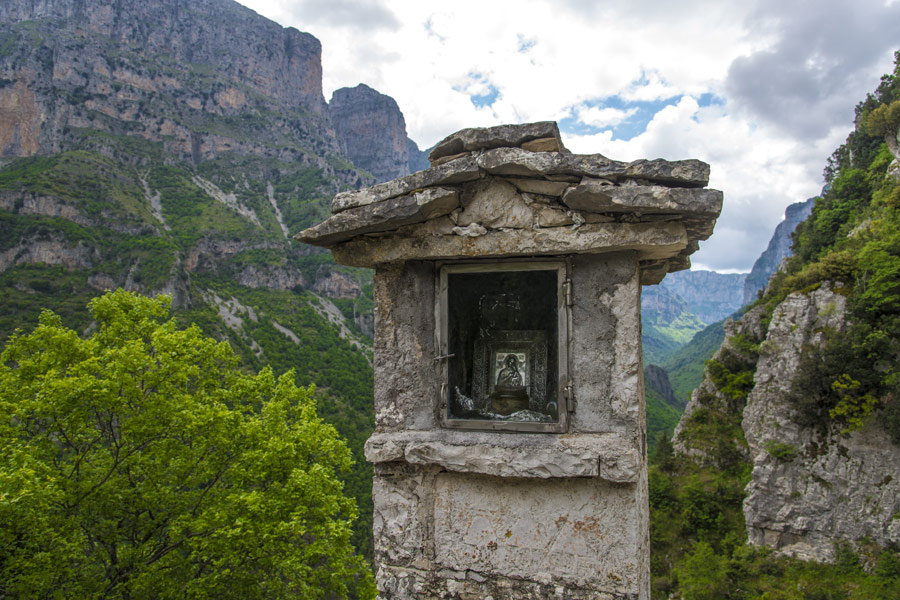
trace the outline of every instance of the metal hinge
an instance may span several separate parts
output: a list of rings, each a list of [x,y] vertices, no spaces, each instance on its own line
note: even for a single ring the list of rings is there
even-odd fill
[[[574,412],[575,408],[575,402],[573,386],[570,380],[563,388],[562,393],[565,402],[566,410],[569,412]]]
[[[566,279],[564,282],[566,302],[567,307],[573,307],[573,302],[572,283],[570,279]]]

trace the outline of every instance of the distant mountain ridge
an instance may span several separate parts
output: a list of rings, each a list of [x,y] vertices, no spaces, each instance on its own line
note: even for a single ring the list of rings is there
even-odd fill
[[[685,270],[668,274],[659,285],[676,294],[685,300],[689,310],[707,324],[721,320],[731,315],[743,305],[743,291],[746,273],[728,274],[705,270]]]
[[[759,291],[764,290],[771,275],[775,273],[782,261],[791,254],[791,247],[792,235],[797,226],[811,214],[816,198],[810,198],[803,202],[799,202],[789,205],[785,211],[785,218],[776,228],[765,251],[755,262],[750,272],[745,278],[743,293],[743,304],[747,304],[755,300]]]

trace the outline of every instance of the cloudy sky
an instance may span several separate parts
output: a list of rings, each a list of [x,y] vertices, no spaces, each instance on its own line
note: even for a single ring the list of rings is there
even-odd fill
[[[600,153],[618,160],[699,158],[712,164],[711,186],[725,191],[725,205],[714,234],[693,257],[694,268],[728,272],[747,271],[766,245],[786,206],[820,193],[825,160],[851,130],[854,106],[892,69],[893,52],[900,48],[900,1],[876,0],[644,0],[456,0],[447,3],[424,0],[238,0],[243,4],[278,23],[312,33],[322,42],[325,98],[338,88],[363,83],[395,98],[405,116],[409,135],[423,149],[463,127],[546,120],[558,120],[568,149],[581,153]]]

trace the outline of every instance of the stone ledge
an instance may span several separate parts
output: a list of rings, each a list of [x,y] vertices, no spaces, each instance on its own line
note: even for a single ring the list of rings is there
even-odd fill
[[[513,435],[484,432],[461,432],[446,430],[432,431],[410,431],[373,434],[365,444],[365,457],[372,463],[403,462],[414,465],[437,466],[450,471],[482,474],[500,477],[535,478],[541,479],[581,477],[598,477],[614,483],[636,483],[639,477],[641,460],[639,451],[631,441],[618,434],[580,434],[576,435],[532,434]]]
[[[436,235],[425,237],[359,237],[331,248],[335,261],[345,265],[371,268],[376,265],[408,260],[412,257],[421,260],[440,260],[461,259],[487,256],[506,257],[637,251],[640,260],[671,258],[679,255],[688,245],[689,240],[684,227],[679,221],[660,223],[601,223],[584,225],[576,229],[570,227],[485,231],[470,231],[468,235],[461,232],[456,235]]]
[[[647,186],[637,185],[621,186],[609,185],[607,181],[588,178],[584,178],[581,183],[567,190],[562,196],[562,202],[571,209],[602,213],[613,212],[695,215],[707,217],[713,222],[722,210],[723,193],[717,190],[696,188],[672,188],[660,186]]]
[[[384,201],[351,208],[334,215],[325,221],[298,234],[295,238],[300,242],[328,245],[346,241],[363,234],[394,230],[399,227],[423,222],[438,217],[447,215],[459,206],[458,193],[455,189],[436,187],[426,189],[407,195],[395,197]]]

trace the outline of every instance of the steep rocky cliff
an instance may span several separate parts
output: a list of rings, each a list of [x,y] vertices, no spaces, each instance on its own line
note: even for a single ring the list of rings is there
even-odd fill
[[[656,365],[649,364],[644,366],[644,381],[646,387],[656,392],[666,404],[675,407],[679,407],[682,405],[677,400],[665,369]]]
[[[337,152],[337,142],[320,115],[326,110],[321,85],[321,46],[312,35],[282,27],[229,0],[123,0],[115,3],[68,0],[11,0],[0,5],[0,20],[3,24],[3,42],[0,54],[0,104],[7,112],[0,115],[0,151],[6,156],[56,152],[77,140],[77,131],[88,128],[140,136],[163,143],[167,151],[196,163],[229,152],[250,153],[326,166],[318,157]],[[268,129],[280,144],[266,144],[245,133],[248,128]]]
[[[805,201],[792,204],[786,208],[784,220],[777,226],[766,249],[755,262],[743,285],[742,304],[746,304],[755,300],[759,291],[764,289],[770,276],[774,273],[783,260],[791,254],[791,237],[798,224],[805,220],[811,212],[815,201],[814,197]]]
[[[832,290],[832,285],[825,284],[812,292],[791,294],[775,309],[757,362],[753,387],[743,412],[743,427],[753,465],[752,478],[747,488],[744,509],[750,543],[772,547],[805,559],[834,560],[837,544],[844,541],[859,542],[864,539],[883,547],[900,543],[900,521],[896,517],[900,508],[900,451],[876,422],[869,422],[861,429],[842,434],[845,425],[832,421],[824,428],[805,425],[792,398],[803,355],[821,350],[826,332],[842,333],[846,327],[846,297]]]
[[[427,158],[407,136],[405,120],[395,100],[363,84],[350,88],[342,88],[335,91],[328,105],[328,111],[338,136],[343,154],[356,166],[371,173],[380,181],[386,181],[428,167]]]
[[[802,370],[800,361],[823,351],[826,334],[842,334],[847,327],[846,300],[844,286],[825,283],[809,291],[790,294],[773,309],[766,325],[767,307],[760,305],[747,312],[738,323],[727,322],[726,339],[707,367],[706,376],[687,406],[673,438],[676,451],[699,463],[720,467],[723,444],[752,467],[743,506],[748,538],[750,544],[769,546],[799,558],[832,561],[839,543],[873,543],[883,547],[900,543],[900,482],[895,479],[900,469],[900,450],[876,420],[869,420],[862,428],[850,431],[838,419],[810,423],[798,407],[797,394],[813,394],[811,390],[797,390],[796,383]]]

